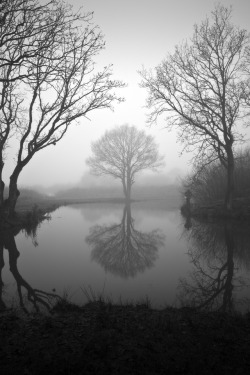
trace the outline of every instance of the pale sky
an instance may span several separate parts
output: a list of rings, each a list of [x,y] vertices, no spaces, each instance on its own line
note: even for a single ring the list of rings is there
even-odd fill
[[[90,121],[83,119],[79,121],[79,125],[73,125],[62,141],[58,143],[56,147],[52,146],[43,150],[36,154],[31,162],[25,168],[20,177],[19,183],[24,186],[40,184],[46,186],[56,184],[77,184],[88,169],[85,163],[86,158],[91,154],[91,142],[97,140],[108,129],[126,123],[133,125],[153,135],[159,146],[160,152],[165,155],[166,165],[162,173],[166,173],[176,168],[180,169],[184,174],[192,167],[187,163],[192,155],[186,154],[180,156],[182,146],[176,143],[176,136],[174,132],[170,133],[164,129],[164,120],[159,121],[158,125],[150,128],[146,126],[145,89],[139,87],[140,77],[137,71],[141,69],[143,64],[146,68],[152,68],[156,66],[163,60],[167,53],[173,51],[174,46],[191,37],[193,33],[193,25],[202,21],[214,9],[215,1],[210,0],[86,0],[68,0],[76,9],[82,6],[84,11],[94,11],[93,22],[99,26],[105,37],[106,49],[98,57],[98,66],[104,66],[112,62],[113,66],[114,78],[122,80],[128,85],[125,89],[119,90],[118,94],[125,97],[126,102],[115,106],[114,111],[100,110],[89,115]],[[249,30],[250,0],[221,0],[220,3],[227,6],[233,5],[233,20],[234,24]],[[8,153],[8,166],[14,156],[9,148]],[[4,177],[8,175],[10,167]]]

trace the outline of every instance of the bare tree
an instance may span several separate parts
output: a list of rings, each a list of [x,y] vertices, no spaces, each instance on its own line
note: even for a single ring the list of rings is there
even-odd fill
[[[71,20],[65,18],[63,8],[59,1],[52,0],[42,6],[38,1],[32,0],[2,0],[0,6],[0,206],[3,206],[3,197],[4,183],[2,180],[2,173],[4,166],[4,153],[10,136],[16,129],[16,113],[22,101],[15,92],[16,86],[14,82],[18,83],[25,78],[30,77],[32,73],[30,69],[33,63],[32,59],[38,55],[42,55],[55,44],[55,37],[60,38],[65,27],[65,23],[76,21],[81,19],[80,14],[71,15]],[[53,54],[49,57],[53,60]]]
[[[51,145],[56,145],[66,133],[70,125],[94,110],[105,108],[112,108],[112,103],[123,100],[115,95],[113,89],[123,87],[123,82],[111,80],[111,66],[106,66],[100,71],[96,73],[94,58],[106,46],[102,35],[97,27],[92,25],[92,13],[83,14],[80,12],[74,13],[69,5],[57,0],[52,0],[42,6],[34,0],[11,0],[13,7],[5,8],[1,11],[2,45],[0,41],[0,74],[3,78],[0,82],[0,151],[1,173],[4,166],[4,153],[10,137],[14,135],[18,142],[16,164],[10,177],[9,190],[9,195],[4,204],[9,215],[13,214],[19,194],[17,186],[18,179],[22,170],[37,152]],[[0,205],[3,201],[3,189],[4,185],[2,180]]]
[[[92,144],[92,150],[93,156],[87,159],[87,163],[91,169],[91,173],[98,175],[108,175],[121,180],[125,197],[128,202],[131,198],[131,188],[135,181],[135,175],[139,172],[146,169],[155,170],[162,165],[162,158],[158,152],[157,146],[152,136],[147,135],[144,131],[137,130],[134,126],[122,125],[110,131],[108,131],[98,140]]]
[[[3,0],[0,5],[0,83],[0,131],[0,207],[3,203],[3,197],[4,183],[2,180],[2,173],[4,165],[4,161],[3,154],[10,131],[10,125],[13,120],[12,111],[9,110],[9,97],[10,83],[18,80],[28,75],[27,66],[26,61],[38,51],[34,38],[39,36],[37,29],[39,25],[34,19],[38,20],[41,15],[41,9],[46,10],[33,1],[13,0]],[[29,22],[26,22],[28,17]]]
[[[218,4],[212,14],[211,20],[207,18],[200,26],[195,25],[191,43],[185,43],[175,48],[175,52],[171,54],[156,68],[155,73],[149,72],[144,69],[140,72],[142,79],[141,86],[148,90],[147,106],[151,109],[149,116],[149,122],[155,122],[162,114],[166,115],[167,129],[177,128],[179,132],[178,139],[185,144],[187,150],[197,152],[196,158],[201,164],[208,163],[218,158],[227,171],[227,188],[225,196],[225,208],[230,211],[232,207],[234,184],[234,142],[242,140],[242,135],[237,132],[237,127],[250,114],[246,104],[246,93],[249,89],[249,76],[246,72],[247,56],[247,47],[249,43],[249,35],[246,30],[242,30],[231,24],[231,10]]]

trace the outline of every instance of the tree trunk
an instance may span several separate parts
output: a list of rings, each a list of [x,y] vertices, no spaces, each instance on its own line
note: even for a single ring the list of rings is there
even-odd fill
[[[2,207],[3,209],[4,199],[4,189],[5,185],[3,181],[2,180],[2,173],[4,164],[2,160],[0,160],[0,211]]]
[[[8,205],[9,215],[11,216],[14,214],[17,201],[18,197],[19,197],[20,193],[17,187],[17,178],[13,177],[14,178],[10,178],[9,194],[8,201]]]
[[[228,160],[227,167],[227,187],[225,199],[225,207],[227,212],[230,213],[232,212],[233,205],[234,185],[234,157],[233,152],[231,146],[227,153]]]
[[[127,196],[127,189],[125,177],[122,179],[123,188],[123,192],[126,199]]]
[[[130,202],[131,198],[131,184],[127,185],[127,190],[126,201],[129,202]]]
[[[131,167],[127,166],[127,185],[126,183],[127,190],[126,201],[129,202],[130,202],[131,198],[131,185],[132,185],[131,183],[130,168]]]
[[[19,165],[18,168],[16,167],[13,173],[10,177],[9,191],[9,195],[5,203],[7,214],[10,217],[14,216],[16,204],[20,193],[17,187],[17,183],[19,175],[22,169],[21,165],[20,167]]]
[[[0,176],[0,211],[2,207],[3,209],[4,199],[4,189],[5,185]]]
[[[131,198],[131,180],[129,176],[127,176],[127,178],[122,179],[123,189],[124,194],[126,201],[126,202],[130,202]]]

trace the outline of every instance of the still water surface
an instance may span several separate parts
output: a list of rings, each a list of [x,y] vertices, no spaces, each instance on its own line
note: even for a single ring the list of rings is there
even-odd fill
[[[178,306],[185,304],[199,306],[200,308],[248,311],[250,292],[250,231],[247,225],[236,226],[229,223],[209,224],[194,222],[185,222],[177,209],[169,209],[164,201],[132,203],[130,207],[119,204],[85,204],[62,207],[53,212],[50,221],[43,222],[37,232],[36,237],[29,236],[21,231],[14,239],[16,251],[13,244],[5,245],[4,256],[5,265],[2,270],[2,278],[4,285],[1,297],[2,305],[25,304],[28,297],[38,305],[49,297],[47,293],[62,295],[66,293],[72,302],[82,304],[86,302],[86,296],[83,289],[93,292],[106,298],[111,298],[114,302],[139,301],[149,299],[153,307],[162,308],[167,305]]]

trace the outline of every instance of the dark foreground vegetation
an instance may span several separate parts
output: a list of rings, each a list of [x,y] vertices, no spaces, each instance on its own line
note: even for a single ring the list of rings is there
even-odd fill
[[[216,312],[212,313],[198,312],[194,310],[185,308],[181,309],[167,308],[161,311],[153,310],[146,304],[130,305],[115,305],[98,300],[90,302],[82,307],[72,305],[64,301],[59,303],[52,311],[52,315],[37,315],[23,316],[13,311],[0,313],[0,351],[1,375],[18,374],[127,374],[244,374],[248,373],[250,366],[250,316],[234,316]]]
[[[197,168],[191,175],[187,177],[183,183],[183,192],[184,196],[188,192],[190,196],[190,206],[187,201],[182,207],[182,211],[185,215],[191,213],[192,216],[211,217],[224,217],[231,216],[234,218],[241,219],[250,218],[250,149],[246,149],[237,153],[235,160],[233,202],[232,210],[229,214],[225,207],[225,194],[227,187],[227,176],[225,168],[217,161],[201,168]]]

